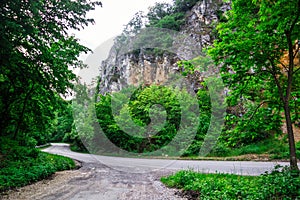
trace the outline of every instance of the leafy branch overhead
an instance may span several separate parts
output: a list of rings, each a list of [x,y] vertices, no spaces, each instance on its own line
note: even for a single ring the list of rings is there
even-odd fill
[[[46,123],[49,117],[53,117],[52,109],[58,104],[59,94],[66,95],[70,94],[70,89],[76,77],[70,68],[84,67],[83,62],[77,59],[80,53],[86,53],[90,50],[79,43],[78,39],[68,34],[68,31],[73,29],[79,30],[91,23],[95,21],[86,17],[87,12],[94,10],[97,5],[101,5],[101,2],[88,0],[76,1],[67,0],[57,1],[52,0],[42,1],[31,1],[20,0],[16,1],[2,1],[0,17],[0,51],[1,55],[0,60],[0,88],[1,92],[0,105],[1,124],[0,122],[1,135],[9,135],[13,134],[16,139],[19,132],[26,133],[33,132],[32,128]],[[35,121],[37,117],[41,120],[39,122]],[[45,131],[45,126],[40,128]]]
[[[299,48],[298,44],[300,32],[300,1],[278,0],[279,1],[257,0],[252,1],[242,0],[234,0],[232,3],[232,10],[228,11],[225,16],[227,21],[219,24],[217,28],[219,39],[215,41],[214,45],[210,50],[210,54],[217,63],[222,65],[221,70],[224,81],[231,90],[231,94],[237,99],[241,98],[246,99],[251,99],[259,103],[263,101],[268,101],[268,105],[276,112],[284,110],[289,142],[291,166],[297,168],[295,145],[292,123],[293,110],[291,107],[293,99],[293,95],[297,94],[298,88],[294,86],[299,85],[299,81],[297,73],[299,72],[299,62],[297,59]],[[282,61],[285,55],[287,60]],[[252,95],[249,91],[255,91]]]

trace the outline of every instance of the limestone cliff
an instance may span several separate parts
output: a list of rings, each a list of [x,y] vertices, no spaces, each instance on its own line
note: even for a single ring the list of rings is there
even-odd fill
[[[190,50],[193,49],[201,50],[208,45],[212,44],[214,38],[213,29],[217,21],[219,21],[222,13],[230,8],[229,4],[225,3],[221,0],[201,0],[189,11],[186,13],[185,22],[180,31],[177,35],[185,35],[189,37],[188,39],[176,39],[172,45],[176,47],[172,53],[165,53],[157,55],[149,53],[149,51],[143,51],[143,48],[137,53],[128,53],[120,54],[118,43],[115,43],[111,50],[107,59],[102,64],[100,70],[100,78],[99,93],[104,94],[108,92],[118,91],[129,85],[137,86],[141,84],[149,85],[152,84],[161,84],[168,80],[170,75],[178,72],[177,62],[181,59],[191,59],[195,57],[195,52]]]
[[[102,63],[102,67],[100,73],[100,84],[99,91],[102,95],[108,92],[119,91],[129,85],[139,86],[141,84],[149,85],[154,84],[160,84],[167,80],[169,75],[170,74],[175,72],[176,63],[179,59],[175,56],[166,55],[162,56],[155,56],[147,54],[141,53],[138,56],[133,54],[126,54],[116,57],[114,53],[114,49],[112,49],[110,56],[107,60]]]

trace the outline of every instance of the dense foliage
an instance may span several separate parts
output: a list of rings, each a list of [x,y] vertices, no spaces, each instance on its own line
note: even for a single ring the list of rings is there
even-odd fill
[[[200,107],[201,116],[194,116],[192,112],[194,101],[190,95],[185,90],[172,89],[168,87],[152,85],[148,87],[141,87],[135,90],[131,97],[127,101],[128,95],[125,90],[121,92],[105,96],[101,95],[101,99],[96,105],[96,111],[99,123],[103,131],[110,140],[112,142],[119,147],[127,151],[139,153],[152,152],[166,146],[174,137],[178,132],[183,119],[181,119],[183,112],[187,120],[196,120],[192,124],[202,123],[197,127],[181,127],[181,131],[182,139],[178,139],[174,149],[167,149],[166,153],[176,153],[180,152],[188,155],[197,154],[201,146],[200,144],[203,140],[208,128],[210,117],[210,103],[207,92],[203,91],[198,93],[198,103]],[[191,141],[196,138],[196,139],[187,150],[186,139],[190,137]],[[128,88],[128,94],[132,91]],[[197,134],[193,133],[193,130],[196,130]],[[197,135],[192,137],[193,134]]]
[[[163,183],[170,187],[174,187],[182,189],[185,191],[193,191],[194,198],[205,199],[277,199],[296,199],[300,197],[300,176],[287,169],[279,170],[278,168],[271,173],[264,174],[257,177],[232,175],[228,174],[203,174],[191,171],[181,171],[168,177],[164,177],[161,179]]]
[[[68,103],[61,97],[71,95],[71,89],[76,76],[71,69],[84,67],[83,63],[78,58],[81,53],[85,53],[90,50],[79,43],[78,39],[68,33],[73,29],[79,30],[95,21],[86,17],[87,12],[95,9],[96,5],[101,5],[100,1],[84,0],[79,1],[65,0],[58,1],[54,0],[39,1],[29,0],[1,1],[0,18],[0,119],[0,191],[21,186],[46,177],[58,170],[70,169],[74,164],[72,160],[39,152],[34,146],[48,142],[61,140],[66,132],[71,131],[72,118]]]
[[[76,167],[72,159],[61,156],[44,153],[40,152],[37,158],[33,158],[31,157],[25,160],[11,161],[6,161],[5,166],[0,167],[0,192],[22,186],[27,185],[46,178],[58,171],[73,169]]]
[[[57,171],[71,169],[75,168],[75,164],[72,159],[56,155],[52,155],[47,153],[42,152],[38,149],[32,147],[32,143],[29,144],[30,139],[24,140],[28,143],[23,145],[16,141],[10,139],[6,137],[0,137],[0,153],[1,151],[0,160],[0,192],[17,187],[20,187],[37,181],[46,178],[51,175]]]
[[[252,140],[263,133],[257,130],[278,132],[278,125],[280,124],[281,112],[284,112],[288,136],[288,140],[290,151],[290,160],[292,168],[297,168],[297,163],[294,136],[292,123],[299,120],[295,115],[300,110],[298,106],[292,106],[297,104],[299,91],[299,67],[296,63],[299,47],[296,43],[299,41],[300,29],[300,1],[279,0],[274,2],[266,0],[259,1],[237,0],[232,0],[232,9],[225,14],[227,21],[220,23],[217,28],[219,39],[214,44],[210,51],[210,54],[216,62],[222,66],[221,70],[224,81],[230,90],[228,101],[230,105],[236,106],[241,103],[247,106],[247,114],[240,112],[246,122],[233,122],[236,128],[233,134],[241,134],[241,139]]]
[[[89,51],[89,49],[79,44],[78,40],[66,32],[70,29],[80,29],[94,21],[85,17],[87,12],[94,9],[100,2],[86,0],[80,1],[72,1],[68,0],[60,1],[29,1],[19,0],[17,1],[3,1],[1,4],[0,23],[0,89],[1,93],[0,102],[0,114],[1,118],[0,127],[0,136],[10,136],[16,139],[22,140],[26,137],[34,137],[38,135],[45,135],[49,134],[50,121],[55,118],[55,112],[62,102],[60,95],[69,95],[72,84],[76,77],[70,67],[76,68],[83,67],[83,63],[77,59],[80,53]]]
[[[282,108],[274,82],[269,79],[265,72],[256,74],[250,66],[250,71],[241,67],[237,70],[242,73],[232,73],[233,69],[223,70],[222,74],[224,82],[228,87],[226,102],[228,103],[227,114],[225,117],[225,126],[216,146],[214,148],[210,155],[215,156],[235,156],[243,154],[259,154],[266,153],[271,154],[271,158],[287,158],[286,139],[282,134]],[[149,121],[149,109],[146,105],[145,99],[135,98],[131,97],[132,102],[124,105],[118,105],[119,112],[112,114],[111,103],[112,99],[122,99],[127,98],[125,94],[120,93],[118,94],[102,96],[98,98],[99,102],[96,105],[100,125],[105,131],[110,139],[123,148],[134,152],[151,151],[159,147],[154,144],[155,137],[150,139],[145,134],[145,126]],[[209,56],[200,56],[190,61],[182,61],[178,62],[179,69],[186,78],[194,80],[203,89],[198,91],[198,98],[201,111],[197,136],[188,149],[182,154],[185,156],[198,155],[204,136],[208,129],[210,121],[210,105],[207,90],[213,88],[207,88],[205,81],[199,81],[199,74],[204,71],[213,70],[214,63]],[[161,25],[167,22],[168,26],[181,27],[179,21],[172,23],[166,21],[176,15],[183,15],[179,19],[184,21],[185,12],[195,5],[196,1],[176,1],[172,5],[164,3],[157,3],[152,7],[150,7],[149,12],[145,15],[141,12],[137,13],[133,19],[127,24],[122,35],[117,40],[124,42],[123,40],[133,37],[144,27],[156,27],[165,28]],[[73,123],[72,131],[67,133],[65,139],[74,141],[79,150],[85,150],[81,140],[87,143],[94,145],[96,152],[100,145],[105,149],[108,141],[96,134],[91,134],[92,131],[97,132],[92,112],[93,108],[93,102],[85,103],[81,106],[82,102],[74,103],[73,101],[74,111],[80,115],[75,124],[78,124],[78,133]],[[296,123],[299,118],[298,109],[299,111],[299,91],[297,91],[298,79],[299,74],[296,73],[292,92],[293,96],[291,100],[292,110],[291,108],[293,122]],[[231,11],[223,15],[219,13],[222,20],[219,30],[219,38],[216,42],[228,42],[222,38],[222,27],[228,22]],[[174,41],[165,34],[153,39],[148,39],[154,43],[159,43],[168,46]],[[139,44],[147,41],[150,34],[144,36],[141,34],[140,38],[134,38],[138,48]],[[160,54],[165,52],[154,49],[147,50],[143,49],[144,53],[149,53]],[[176,126],[167,128],[171,139],[176,130]],[[226,60],[226,62],[231,62],[239,67],[239,63],[234,58]],[[248,63],[247,58],[251,60],[254,58],[245,56],[245,65]],[[161,110],[156,113],[163,115],[165,111]],[[229,52],[240,52],[237,48]],[[136,125],[131,124],[131,117]],[[216,57],[212,52],[212,57],[216,59]],[[125,132],[132,133],[126,136]],[[252,45],[257,45],[254,41]],[[249,77],[244,77],[244,75],[249,75]],[[146,87],[147,92],[150,89]],[[139,137],[130,137],[133,135]],[[229,35],[227,40],[230,41]],[[157,130],[162,127],[158,126]],[[245,39],[241,41],[249,41]],[[136,53],[140,53],[138,49]],[[127,110],[131,110],[129,114]]]

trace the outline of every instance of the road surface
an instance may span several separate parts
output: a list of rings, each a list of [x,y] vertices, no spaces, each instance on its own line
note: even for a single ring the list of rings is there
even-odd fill
[[[52,144],[52,146],[44,150],[46,152],[62,155],[75,159],[79,161],[87,163],[102,164],[119,171],[122,171],[134,173],[142,173],[154,171],[160,171],[167,170],[176,171],[184,169],[189,169],[205,173],[229,173],[243,175],[258,175],[262,174],[267,171],[271,171],[277,165],[287,166],[290,163],[284,162],[267,162],[245,161],[212,161],[178,160],[156,159],[129,158],[113,157],[103,156],[88,154],[77,153],[70,150],[68,144]]]
[[[7,195],[0,197],[0,199],[31,200],[99,200],[178,200],[191,199],[190,197],[182,195],[178,190],[167,188],[159,181],[160,177],[172,174],[176,171],[183,169],[189,169],[207,173],[221,172],[222,173],[231,173],[247,175],[257,175],[273,169],[275,165],[286,165],[289,163],[275,162],[242,162],[220,161],[189,161],[177,160],[155,159],[127,158],[110,157],[78,153],[70,151],[68,144],[54,144],[42,151],[66,156],[82,162],[82,166],[79,170],[65,171],[56,173],[51,179],[41,181],[31,185],[21,188],[16,191],[10,191]]]

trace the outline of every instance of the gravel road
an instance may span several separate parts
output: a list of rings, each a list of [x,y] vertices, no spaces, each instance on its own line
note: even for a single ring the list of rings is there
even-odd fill
[[[272,169],[276,164],[285,165],[289,163],[263,162],[240,162],[218,161],[179,161],[160,159],[117,158],[76,153],[69,150],[69,146],[65,144],[52,144],[52,146],[43,151],[67,156],[82,162],[82,167],[77,170],[58,172],[48,179],[36,183],[13,191],[10,191],[5,195],[0,196],[0,199],[19,200],[145,200],[169,200],[190,199],[192,198],[182,196],[178,190],[166,188],[160,181],[160,177],[171,174],[181,169],[191,169],[203,172],[222,172],[249,175],[256,175]]]
[[[6,195],[2,197],[2,199],[27,200],[145,200],[172,200],[187,199],[176,195],[175,196],[176,190],[167,188],[159,181],[161,176],[170,174],[172,172],[163,172],[142,173],[138,174],[115,170],[100,164],[90,163],[83,163],[83,166],[78,170],[58,172],[48,180],[44,180],[34,184],[21,188],[16,191],[11,191]]]

